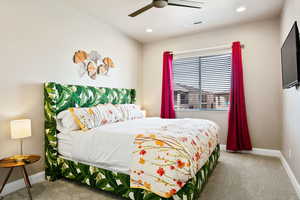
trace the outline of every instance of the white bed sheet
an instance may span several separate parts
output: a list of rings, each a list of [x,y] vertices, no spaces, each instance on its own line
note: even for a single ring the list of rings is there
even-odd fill
[[[131,154],[134,149],[134,139],[137,134],[148,132],[156,129],[171,123],[176,123],[177,119],[172,120],[156,118],[143,118],[145,119],[132,120],[110,124],[86,131],[74,131],[67,133],[62,133],[58,134],[58,151],[64,158],[75,161],[87,164],[112,171],[124,173],[130,175],[131,158]],[[208,120],[198,120],[204,123]]]
[[[58,150],[59,154],[65,157],[72,158],[72,135],[68,133],[61,133],[57,135],[58,141]]]

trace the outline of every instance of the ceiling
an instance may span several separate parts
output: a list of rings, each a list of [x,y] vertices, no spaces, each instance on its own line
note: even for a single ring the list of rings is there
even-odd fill
[[[198,32],[211,29],[235,24],[248,22],[277,16],[280,14],[284,0],[192,0],[195,1],[200,1],[204,2],[202,10],[195,9],[169,6],[161,9],[157,8],[153,8],[134,18],[128,17],[129,14],[139,9],[152,2],[152,0],[73,0],[72,4],[81,9],[85,9],[90,14],[115,27],[129,36],[143,43],[154,41],[176,36]],[[240,13],[236,12],[236,9],[240,6],[247,6],[247,11]],[[147,28],[153,29],[153,33],[145,33]],[[194,22],[202,21],[204,23],[197,25],[193,25]]]

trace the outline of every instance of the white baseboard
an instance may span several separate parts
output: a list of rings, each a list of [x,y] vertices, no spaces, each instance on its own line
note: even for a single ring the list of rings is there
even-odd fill
[[[267,156],[276,157],[280,158],[281,156],[281,152],[278,150],[265,149],[259,148],[253,148],[253,150],[251,151],[239,151],[237,152],[243,153],[247,153],[256,155],[260,155]],[[226,151],[226,145],[221,144],[220,147],[222,151]]]
[[[14,181],[5,185],[4,189],[0,195],[0,196],[4,196],[8,194],[16,191],[21,189],[25,187],[25,184],[23,179],[19,179],[19,180]],[[42,182],[45,180],[45,173],[44,171],[30,176],[29,177],[31,184],[34,184]]]
[[[286,160],[284,156],[282,155],[284,154],[281,154],[280,159],[282,163],[282,164],[286,171],[292,183],[292,184],[294,187],[299,199],[300,199],[300,185],[295,176],[289,165]]]
[[[254,148],[253,151],[238,151],[241,153],[246,153],[258,155],[269,156],[274,157],[278,157],[281,161],[282,164],[288,175],[295,190],[300,200],[300,185],[295,176],[289,165],[286,160],[281,151],[277,150],[264,149],[258,148]],[[222,151],[226,151],[226,145],[220,145],[221,152]]]

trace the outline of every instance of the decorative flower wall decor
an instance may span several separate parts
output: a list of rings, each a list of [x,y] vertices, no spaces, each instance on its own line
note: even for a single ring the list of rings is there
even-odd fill
[[[96,51],[91,51],[89,54],[82,50],[76,51],[73,57],[73,61],[74,63],[79,65],[80,69],[79,72],[81,77],[83,77],[87,72],[87,74],[91,79],[95,80],[98,74],[99,75],[107,76],[110,68],[114,68],[115,66],[111,58],[107,57],[106,57],[102,59],[102,56]]]

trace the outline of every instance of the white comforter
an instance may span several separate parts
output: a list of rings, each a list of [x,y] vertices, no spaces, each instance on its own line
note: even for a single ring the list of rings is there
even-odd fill
[[[60,133],[58,136],[59,140],[64,138],[68,138],[69,142],[67,143],[73,145],[68,148],[72,151],[67,154],[60,151],[59,153],[68,158],[80,162],[85,163],[113,171],[125,173],[129,175],[132,162],[132,153],[135,147],[134,144],[135,136],[140,133],[148,132],[156,129],[162,126],[178,122],[180,119],[169,120],[171,119],[149,118],[144,118],[146,119],[133,120],[106,125],[98,128],[83,132],[84,131],[75,131],[68,133]],[[63,148],[64,143],[59,141],[59,150]],[[206,120],[198,120],[202,123],[209,122]]]

